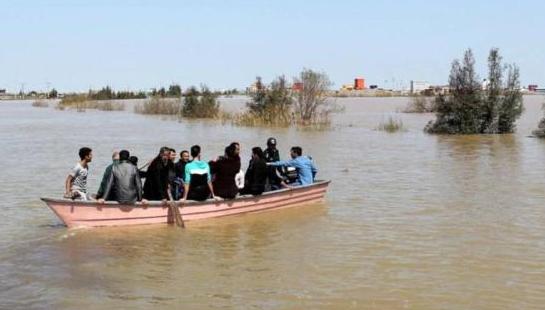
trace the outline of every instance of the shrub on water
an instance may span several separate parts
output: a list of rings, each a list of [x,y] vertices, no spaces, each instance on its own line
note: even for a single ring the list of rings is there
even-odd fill
[[[32,103],[33,108],[34,107],[48,107],[49,105],[46,101],[42,100],[37,100]]]
[[[404,129],[404,125],[401,119],[394,119],[394,118],[390,116],[387,121],[383,122],[385,121],[380,122],[377,128],[377,130],[381,131],[385,131],[389,133],[392,133],[405,130]]]
[[[327,74],[323,72],[317,72],[310,69],[304,69],[294,81],[294,82],[302,85],[302,89],[296,92],[294,113],[296,118],[296,122],[303,125],[308,125],[325,123],[329,123],[331,114],[338,111],[338,108],[328,100],[329,90],[332,84]]]
[[[279,76],[273,81],[268,89],[263,85],[260,76],[255,79],[256,90],[251,96],[252,101],[247,103],[248,111],[238,116],[236,123],[242,125],[250,126],[261,125],[288,126],[293,122],[292,112],[293,100],[290,88],[288,86],[284,76]]]
[[[56,108],[60,110],[64,110],[65,108],[77,110],[79,112],[83,112],[88,109],[94,109],[104,111],[121,111],[125,109],[125,105],[123,103],[110,101],[103,101],[89,100],[86,95],[67,95],[58,103]]]
[[[411,96],[407,105],[402,111],[402,112],[407,113],[429,113],[434,112],[436,111],[434,98],[432,98],[420,95],[415,95],[417,96]]]
[[[193,86],[189,88],[185,95],[184,100],[182,111],[182,116],[189,118],[217,118],[220,112],[219,105],[217,99],[218,95],[210,91],[210,90],[207,86],[203,85],[201,88],[200,92]]]
[[[140,114],[163,115],[178,115],[181,113],[182,105],[181,99],[167,99],[159,97],[152,97],[144,102],[135,106],[134,109],[135,112]]]
[[[288,86],[284,76],[279,76],[267,87],[262,83],[261,78],[257,77],[255,85],[256,90],[251,95],[252,101],[247,103],[248,111],[244,113],[237,115],[234,122],[237,124],[251,126],[261,125],[276,126],[288,126],[292,125],[303,126],[320,127],[329,126],[331,120],[329,116],[333,113],[342,111],[329,99],[329,89],[332,84],[326,74],[308,69],[304,69],[294,81],[295,90]]]
[[[510,133],[515,130],[515,123],[522,113],[523,109],[522,95],[520,91],[519,70],[514,64],[506,67],[501,66],[501,59],[498,49],[491,49],[488,60],[489,74],[488,79],[489,83],[485,90],[482,90],[474,69],[475,61],[471,50],[466,51],[461,63],[458,59],[453,62],[449,79],[450,94],[437,96],[435,103],[437,111],[435,121],[430,121],[425,129],[428,133],[447,134],[487,134]],[[504,72],[507,71],[507,81],[503,81]]]

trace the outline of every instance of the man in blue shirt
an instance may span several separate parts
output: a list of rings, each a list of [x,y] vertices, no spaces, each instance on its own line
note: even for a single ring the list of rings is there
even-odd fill
[[[277,167],[283,166],[286,167],[292,167],[296,168],[298,175],[297,181],[292,184],[296,185],[308,185],[313,183],[317,170],[312,160],[307,156],[302,156],[302,147],[295,146],[291,148],[290,154],[292,158],[291,160],[283,161],[278,161],[266,164]]]

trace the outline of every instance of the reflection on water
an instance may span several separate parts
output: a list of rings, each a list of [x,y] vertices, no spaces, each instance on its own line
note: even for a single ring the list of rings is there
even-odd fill
[[[3,175],[0,179],[0,207],[5,220],[0,228],[0,308],[108,309],[113,308],[233,308],[286,309],[317,308],[342,309],[439,309],[518,309],[541,308],[545,300],[545,179],[545,141],[526,137],[537,124],[542,97],[526,97],[526,113],[519,122],[517,134],[494,136],[431,136],[423,133],[422,128],[434,115],[399,114],[408,132],[391,134],[373,130],[381,119],[405,105],[406,98],[338,99],[338,103],[347,107],[345,114],[338,116],[332,130],[319,131],[233,127],[212,122],[170,121],[123,112],[74,112],[32,108],[29,103],[0,103],[0,132]],[[320,177],[333,179],[326,204],[190,223],[185,230],[163,225],[93,229],[67,230],[39,200],[40,196],[62,195],[65,174],[75,162],[78,148],[87,144],[95,150],[88,183],[94,191],[113,149],[128,148],[143,161],[153,156],[161,145],[170,145],[180,150],[196,143],[202,144],[206,160],[218,156],[230,141],[241,141],[246,164],[251,146],[263,144],[269,136],[277,136],[283,158],[291,145],[299,145],[318,162]],[[244,98],[234,98],[223,103],[229,110],[244,105]]]

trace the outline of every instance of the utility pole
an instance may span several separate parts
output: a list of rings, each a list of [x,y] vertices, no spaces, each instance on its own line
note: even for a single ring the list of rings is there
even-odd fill
[[[23,83],[25,82],[21,83],[20,96],[21,98],[20,99],[24,100],[25,98],[25,83]]]

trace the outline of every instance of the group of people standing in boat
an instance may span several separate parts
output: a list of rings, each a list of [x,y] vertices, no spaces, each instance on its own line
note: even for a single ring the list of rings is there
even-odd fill
[[[106,201],[115,201],[125,204],[130,204],[140,201],[182,201],[191,200],[202,201],[210,198],[217,199],[233,199],[238,195],[259,195],[266,191],[270,191],[288,187],[313,184],[317,170],[312,158],[304,155],[301,147],[295,146],[290,149],[291,160],[280,161],[276,138],[269,138],[264,152],[261,147],[253,147],[250,161],[247,170],[243,173],[240,156],[240,144],[236,141],[225,147],[224,154],[216,159],[208,162],[201,160],[202,148],[198,145],[192,146],[189,151],[185,150],[179,153],[180,158],[176,162],[177,154],[173,148],[162,147],[156,157],[142,168],[138,168],[138,158],[130,155],[130,151],[124,150],[112,154],[112,164],[106,167],[97,195],[89,195],[87,188],[88,165],[92,160],[92,150],[86,146],[79,150],[80,160],[68,175],[65,182],[65,198],[84,200],[95,199],[102,203]],[[147,171],[143,170],[147,165]]]

